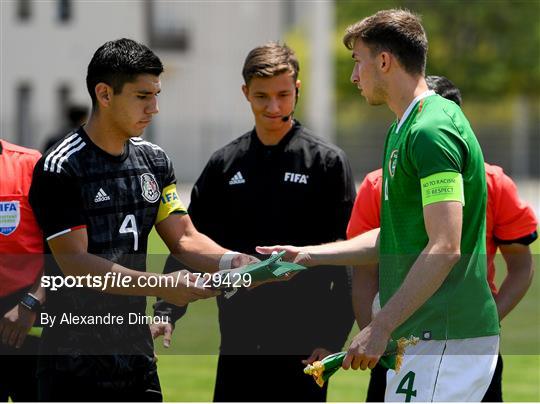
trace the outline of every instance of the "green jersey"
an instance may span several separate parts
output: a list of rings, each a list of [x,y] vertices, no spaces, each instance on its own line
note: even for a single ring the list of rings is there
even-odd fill
[[[497,309],[486,279],[487,264],[486,260],[485,229],[487,193],[482,152],[468,121],[457,104],[431,93],[411,105],[404,115],[400,124],[394,122],[387,135],[383,165],[383,186],[381,215],[379,284],[381,304],[385,304],[402,284],[410,269],[428,242],[423,215],[423,205],[444,200],[460,200],[463,204],[463,226],[461,240],[461,259],[452,269],[442,285],[413,315],[394,331],[393,338],[412,335],[427,339],[459,339],[499,334]]]

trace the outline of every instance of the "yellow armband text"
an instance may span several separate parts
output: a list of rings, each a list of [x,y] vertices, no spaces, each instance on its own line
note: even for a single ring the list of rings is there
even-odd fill
[[[176,188],[176,184],[171,184],[163,189],[162,193],[158,212],[156,220],[156,224],[162,221],[168,217],[172,212],[177,213],[186,214],[187,210],[183,203],[180,199]]]
[[[461,173],[455,172],[440,172],[421,179],[422,199],[422,205],[425,206],[434,203],[445,201],[456,201],[461,202],[464,206],[464,198],[463,181]]]

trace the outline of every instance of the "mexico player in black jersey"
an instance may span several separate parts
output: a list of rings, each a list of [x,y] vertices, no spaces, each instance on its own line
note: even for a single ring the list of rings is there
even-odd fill
[[[136,318],[145,314],[146,296],[157,296],[179,306],[198,299],[214,297],[217,293],[192,284],[197,279],[186,270],[175,273],[178,283],[160,282],[160,275],[145,273],[147,237],[154,226],[172,253],[190,267],[207,272],[216,271],[224,262],[238,266],[250,260],[248,256],[236,255],[233,260],[228,252],[195,229],[176,191],[176,180],[170,160],[161,148],[138,137],[158,112],[157,98],[161,86],[159,77],[163,70],[162,62],[148,47],[128,39],[106,42],[96,51],[88,67],[87,85],[93,104],[92,113],[87,124],[62,139],[43,156],[36,166],[30,194],[30,201],[59,268],[48,268],[48,274],[69,277],[78,276],[129,280],[121,285],[117,283],[83,288],[65,287],[49,294],[47,311],[51,319],[57,315],[56,325],[45,329],[43,335],[42,360],[39,373],[40,401],[161,401],[162,397],[153,356],[153,347],[148,324],[129,324],[128,316]]]

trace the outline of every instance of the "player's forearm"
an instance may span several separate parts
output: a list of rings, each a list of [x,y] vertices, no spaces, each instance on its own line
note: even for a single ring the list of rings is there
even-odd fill
[[[32,294],[34,296],[39,300],[41,304],[44,304],[46,300],[46,293],[45,289],[41,285],[41,275],[42,277],[41,273],[36,279],[33,284],[30,288],[28,292]]]
[[[220,246],[208,237],[200,232],[195,231],[182,237],[177,248],[173,252],[175,256],[185,264],[194,269],[203,272],[216,272],[219,268],[219,262],[223,254],[228,251],[224,248]]]
[[[86,286],[107,293],[121,295],[152,296],[160,296],[161,288],[166,286],[165,280],[158,281],[157,279],[153,279],[149,282],[149,278],[162,278],[165,276],[158,274],[141,272],[127,268],[95,255],[88,253],[74,253],[72,254],[55,254],[54,256],[64,275],[69,276],[90,278],[93,282],[85,281],[80,281]],[[152,287],[147,284],[156,285]]]
[[[378,263],[378,248],[379,230],[378,228],[348,240],[335,242],[321,245],[313,246],[301,247],[302,252],[309,254],[309,263],[311,266],[320,265],[369,265]]]
[[[530,254],[517,254],[510,256],[506,255],[505,258],[507,265],[508,273],[503,282],[495,299],[500,321],[521,301],[531,284],[534,271],[532,262],[532,258]]]
[[[453,267],[458,261],[460,257],[459,251],[454,250],[436,245],[428,245],[419,256],[412,267],[401,286],[374,319],[373,322],[378,326],[390,333],[392,332],[407,319],[431,297],[440,287]]]
[[[367,265],[365,266],[355,266],[353,271],[352,288],[352,299],[353,309],[358,327],[361,330],[371,322],[372,308],[373,300],[378,290],[378,265]]]

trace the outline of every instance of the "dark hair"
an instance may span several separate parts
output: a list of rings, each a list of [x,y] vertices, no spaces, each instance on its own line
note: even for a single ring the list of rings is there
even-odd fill
[[[344,45],[351,51],[354,47],[355,43],[359,38],[369,48],[372,54],[377,54],[383,51],[387,51],[393,54],[405,70],[411,74],[424,74],[428,47],[428,41],[419,16],[407,10],[397,9],[392,9],[381,11],[354,24],[349,26],[346,30],[343,40]]]
[[[300,68],[298,60],[293,50],[286,45],[281,45],[276,42],[270,42],[265,45],[257,47],[251,50],[245,60],[242,72],[245,84],[248,85],[253,77],[271,77],[288,72],[296,83]]]
[[[455,102],[460,107],[462,103],[462,99],[460,91],[447,77],[441,76],[430,75],[426,77],[426,81],[429,89],[434,90],[438,95]]]
[[[135,81],[137,76],[141,74],[150,74],[158,76],[163,72],[163,66],[159,58],[146,46],[130,39],[124,38],[107,42],[97,49],[92,58],[88,66],[86,81],[88,91],[92,100],[92,104],[95,108],[97,102],[95,92],[95,87],[98,83],[102,82],[112,87],[115,94],[121,93],[123,87],[125,83]]]

